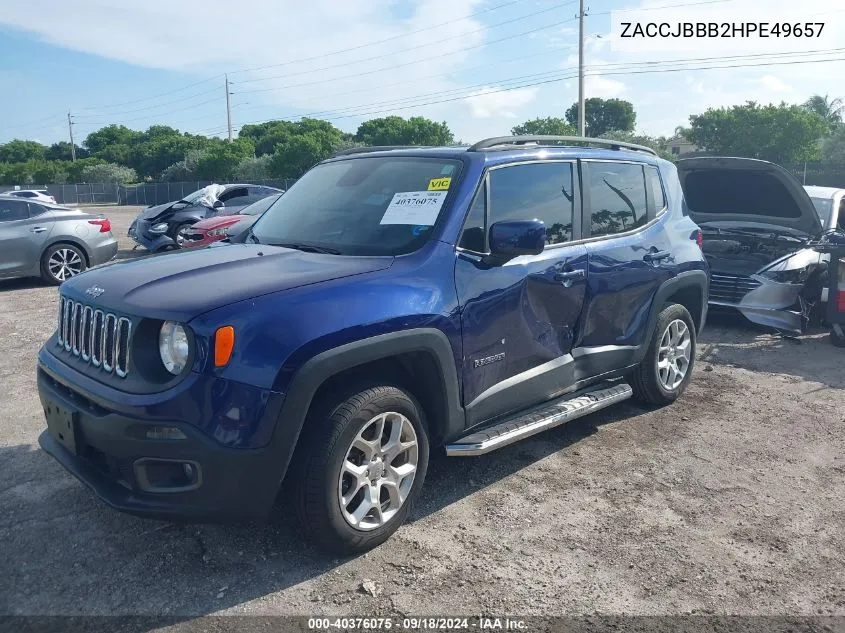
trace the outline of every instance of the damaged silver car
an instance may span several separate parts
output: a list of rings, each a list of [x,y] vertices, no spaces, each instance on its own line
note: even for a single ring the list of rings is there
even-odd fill
[[[793,176],[778,165],[754,159],[713,157],[700,157],[680,160],[677,165],[690,215],[703,232],[703,250],[711,269],[710,306],[735,309],[750,321],[791,334],[799,334],[804,331],[822,295],[826,277],[827,258],[807,245],[822,235],[823,223],[807,192]]]

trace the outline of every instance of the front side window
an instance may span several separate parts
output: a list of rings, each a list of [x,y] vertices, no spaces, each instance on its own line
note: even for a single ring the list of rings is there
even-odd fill
[[[26,219],[29,217],[28,210],[28,205],[25,201],[17,200],[6,200],[0,199],[0,223]]]
[[[544,222],[546,227],[546,242],[550,245],[571,241],[573,237],[573,213],[574,209],[573,172],[572,164],[564,162],[548,162],[519,165],[492,170],[490,174],[490,225],[499,222],[513,220],[539,220]]]
[[[606,162],[589,162],[587,172],[587,186],[589,190],[589,207],[586,211],[589,217],[590,233],[592,237],[622,233],[638,227],[648,222],[648,211],[643,166],[639,164]]]
[[[459,245],[462,248],[479,253],[485,253],[485,227],[486,205],[486,189],[483,182],[481,187],[476,195],[464,226]]]
[[[461,165],[460,161],[418,157],[360,157],[322,164],[309,171],[275,202],[253,227],[252,235],[261,243],[307,245],[350,255],[395,255],[413,252],[428,240],[434,226],[444,209],[449,192],[456,186]]]

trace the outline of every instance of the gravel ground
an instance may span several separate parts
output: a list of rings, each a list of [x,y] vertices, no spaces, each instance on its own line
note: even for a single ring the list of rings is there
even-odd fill
[[[0,281],[0,330],[6,343],[0,375],[0,527],[0,614],[266,614],[335,615],[512,613],[521,614],[845,614],[845,379],[843,350],[830,346],[824,333],[809,334],[796,344],[742,324],[737,317],[713,318],[702,337],[696,373],[688,391],[674,406],[652,411],[625,403],[491,454],[462,460],[435,455],[413,520],[373,553],[350,559],[329,558],[304,544],[283,508],[267,526],[181,526],[133,518],[108,509],[36,446],[44,424],[36,391],[34,366],[37,350],[54,328],[57,291],[34,280]],[[124,235],[136,209],[101,209],[111,218],[125,257],[134,256]]]

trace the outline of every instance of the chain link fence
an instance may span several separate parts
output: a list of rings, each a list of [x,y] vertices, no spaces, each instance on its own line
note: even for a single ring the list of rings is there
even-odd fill
[[[53,196],[58,204],[69,205],[133,205],[148,206],[177,201],[197,190],[213,183],[212,181],[188,181],[186,182],[153,182],[130,185],[122,185],[110,183],[57,184],[42,186],[22,186],[21,189],[31,189],[46,190],[49,195]],[[263,185],[286,190],[294,183],[296,179],[261,179],[243,182],[242,184]],[[12,186],[0,186],[0,192],[14,190]]]
[[[841,188],[845,188],[845,164],[817,163],[809,163],[796,163],[782,165],[790,172],[804,185],[809,185]]]

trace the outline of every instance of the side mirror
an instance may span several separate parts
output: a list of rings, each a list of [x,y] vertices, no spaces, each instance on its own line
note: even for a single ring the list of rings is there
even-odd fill
[[[225,206],[224,202],[220,201],[221,200],[216,200],[213,204],[213,208],[216,209],[224,208]]]
[[[533,220],[525,221],[505,221],[494,223],[489,230],[489,243],[491,255],[498,260],[507,261],[522,255],[536,255],[543,252],[546,240],[546,230],[543,221]]]

